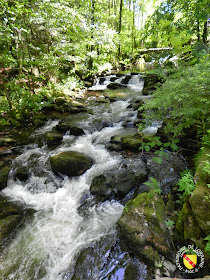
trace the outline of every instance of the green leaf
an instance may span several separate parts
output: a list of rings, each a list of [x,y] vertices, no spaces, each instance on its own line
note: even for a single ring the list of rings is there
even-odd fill
[[[150,150],[150,146],[147,145],[144,147],[145,151],[149,152]]]
[[[158,162],[156,163],[161,164],[162,163],[162,159],[159,157],[153,157],[153,161]]]
[[[4,126],[3,127],[7,125],[9,125],[9,123],[6,119],[2,118],[0,120],[0,126]]]

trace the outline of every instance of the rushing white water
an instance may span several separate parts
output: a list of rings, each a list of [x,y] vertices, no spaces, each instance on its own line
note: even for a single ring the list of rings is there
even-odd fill
[[[135,91],[140,93],[142,91],[144,84],[144,82],[141,75],[139,74],[137,75],[127,75],[129,76],[124,75],[120,77],[115,76],[117,75],[112,75],[96,79],[95,85],[94,85],[88,89],[92,91],[103,91],[107,89],[107,85],[108,85],[111,83],[119,84],[119,86],[127,87],[133,91]],[[124,81],[128,76],[129,78],[126,83]]]
[[[31,135],[34,136],[40,135],[52,130],[52,128],[56,126],[59,122],[58,120],[53,120],[55,121],[49,120],[44,126],[39,129],[38,129]]]
[[[53,280],[62,279],[62,273],[71,266],[76,256],[80,250],[95,240],[97,240],[109,232],[121,215],[123,206],[117,202],[111,201],[89,208],[85,216],[81,216],[78,212],[78,209],[82,195],[89,190],[90,184],[93,178],[106,170],[117,168],[120,161],[120,157],[112,157],[100,142],[103,142],[104,136],[111,137],[118,127],[104,128],[101,132],[97,132],[79,137],[72,146],[66,141],[60,147],[50,152],[46,147],[30,149],[15,159],[14,166],[22,164],[31,168],[31,175],[27,183],[23,183],[15,181],[11,178],[7,187],[2,193],[15,201],[18,201],[37,211],[33,219],[21,230],[0,259],[0,274],[4,277],[1,279],[13,279],[17,280],[28,279],[40,279]],[[65,150],[73,150],[82,152],[88,155],[93,159],[95,163],[86,173],[81,176],[70,179],[66,177],[62,180],[56,177],[51,171],[49,167],[49,157]],[[44,174],[35,174],[38,165]]]
[[[139,74],[137,75],[133,75],[131,79],[129,80],[128,84],[128,88],[132,90],[137,92],[141,92],[143,89],[144,83],[142,78]]]
[[[153,121],[153,123],[149,126],[148,126],[141,132],[145,135],[151,136],[156,134],[158,130],[158,127],[159,129],[162,125],[162,121]]]

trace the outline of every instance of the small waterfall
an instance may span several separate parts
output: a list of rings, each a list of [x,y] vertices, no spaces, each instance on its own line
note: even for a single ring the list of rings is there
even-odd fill
[[[139,75],[133,75],[131,79],[128,82],[128,88],[134,91],[141,92],[143,89],[144,84],[142,76],[138,74]]]
[[[139,74],[126,74],[128,75],[123,75],[119,77],[115,75],[110,75],[103,77],[97,78],[93,86],[88,89],[91,91],[102,91],[107,89],[107,86],[111,84],[111,83],[118,84],[120,88],[121,87],[126,87],[133,91],[140,92],[142,91],[144,84],[142,76]]]

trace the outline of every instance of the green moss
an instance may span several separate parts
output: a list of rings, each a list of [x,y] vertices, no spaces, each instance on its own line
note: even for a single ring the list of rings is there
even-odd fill
[[[209,217],[210,201],[205,197],[208,196],[210,194],[210,190],[208,189],[206,185],[202,185],[199,181],[196,185],[196,189],[195,190],[189,199],[190,204],[192,211],[191,211],[194,218],[198,224],[200,228],[204,231],[206,235],[208,235],[210,231],[210,215]]]
[[[196,158],[196,170],[195,175],[196,181],[200,181],[200,184],[205,184],[210,181],[210,177],[209,170],[208,171],[206,167],[205,169],[205,162],[209,162],[210,160],[210,148],[206,147],[202,147],[200,152],[198,154]]]
[[[125,206],[123,213],[123,214],[127,214],[129,211],[135,207],[136,207],[143,204],[147,199],[148,194],[145,192],[141,194],[140,194],[135,198],[131,200],[129,200]]]
[[[69,177],[82,175],[85,171],[91,167],[93,163],[92,159],[82,154],[76,152],[70,151],[68,152],[63,152],[56,155],[50,158],[50,162],[53,170],[54,172],[63,174],[69,176]]]
[[[15,227],[16,228],[22,217],[19,215],[12,215],[0,220],[0,241],[1,241],[5,238],[7,238],[10,233],[14,231]]]
[[[125,270],[124,279],[125,280],[137,280],[139,279],[138,266],[136,264],[130,263],[129,263],[126,268]]]
[[[201,230],[198,225],[192,214],[190,205],[188,201],[186,201],[183,205],[182,209],[179,214],[176,224],[175,229],[176,230],[175,235],[175,239],[183,243],[185,242],[189,242],[190,241],[198,244],[201,234]]]
[[[150,263],[154,264],[158,262],[160,262],[160,258],[158,252],[154,250],[151,246],[145,246],[143,252],[145,256],[149,261]]]
[[[135,198],[127,203],[123,213],[123,217],[118,222],[120,229],[120,231],[124,239],[126,244],[128,244],[129,249],[136,253],[140,257],[142,257],[150,263],[154,264],[157,261],[159,261],[159,253],[168,256],[170,253],[170,246],[167,240],[167,234],[165,222],[165,205],[160,195],[156,195],[152,189],[148,193],[144,193],[140,194]],[[145,236],[145,230],[147,233]]]
[[[139,134],[137,132],[136,134],[130,135],[128,135],[124,137],[122,137],[122,146],[127,149],[136,150],[138,150],[141,145],[141,138]]]
[[[9,172],[11,168],[11,163],[9,162],[0,162],[0,190],[1,190],[7,186],[7,181]]]

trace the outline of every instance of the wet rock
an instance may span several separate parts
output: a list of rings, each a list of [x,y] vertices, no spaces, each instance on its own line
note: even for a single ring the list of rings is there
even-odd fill
[[[180,178],[180,176],[181,172],[185,170],[187,167],[186,163],[183,157],[172,153],[166,152],[166,155],[161,157],[161,163],[158,163],[153,160],[154,156],[149,154],[145,156],[147,165],[147,169],[149,172],[149,177],[153,177],[157,180],[161,187],[163,195],[164,194],[168,194]]]
[[[0,244],[4,242],[4,240],[10,236],[10,234],[12,234],[20,224],[23,218],[23,216],[22,212],[18,209],[17,210],[16,206],[9,202],[4,198],[0,196]]]
[[[200,238],[201,234],[201,230],[196,222],[194,216],[193,218],[190,205],[188,201],[186,201],[183,205],[182,209],[179,214],[178,218],[176,222],[175,235],[175,240],[181,243],[181,244],[185,242],[192,242],[196,244],[199,248],[203,240]]]
[[[205,197],[208,197],[210,193],[209,189],[206,187],[198,184],[197,183],[196,188],[193,193],[190,197],[189,201],[191,206],[192,211],[192,215],[194,216],[196,221],[200,228],[206,235],[207,236],[210,232],[210,201]]]
[[[111,89],[116,89],[123,86],[124,85],[114,82],[112,82],[106,86],[108,87],[106,88]]]
[[[127,85],[132,76],[130,75],[126,75],[124,79],[122,80],[122,84],[123,84]]]
[[[17,168],[16,172],[15,177],[21,181],[26,181],[29,177],[29,175],[27,167],[22,166],[22,167]]]
[[[162,255],[170,259],[171,251],[172,251],[165,222],[165,206],[161,196],[155,195],[153,189],[148,193],[144,192],[128,202],[125,207],[122,218],[118,221],[120,236],[127,246],[129,250],[135,254],[146,262],[152,265],[160,262]]]
[[[11,164],[12,166],[11,162],[6,162],[6,161],[4,162],[0,162],[0,191],[6,187],[7,185],[7,181],[9,172],[11,168]]]
[[[135,126],[134,125],[133,121],[129,120],[127,120],[123,123],[123,127],[131,128]]]
[[[115,136],[111,137],[110,144],[108,147],[110,150],[120,151],[121,150],[126,150],[139,151],[139,147],[141,146],[141,138],[139,134],[135,132],[134,133],[125,135],[121,134],[117,135],[113,135]]]
[[[63,135],[61,133],[57,132],[48,132],[46,135],[46,139],[48,147],[57,146],[60,144],[63,138]]]
[[[148,96],[152,94],[156,89],[154,85],[152,85],[150,86],[144,87],[142,91],[142,93],[144,96]]]
[[[144,161],[140,157],[136,157],[136,161],[134,162],[130,159],[125,159],[124,164],[120,167],[116,168],[116,172],[107,172],[94,178],[91,184],[90,191],[96,198],[97,201],[104,201],[108,199],[115,199],[120,200],[124,198],[128,194],[130,190],[137,188],[144,182],[147,180],[147,172],[146,167]]]
[[[152,73],[143,75],[144,81],[144,87],[142,93],[144,95],[149,95],[153,93],[156,88],[157,83],[159,83],[163,82],[161,77],[160,76],[156,74],[150,74]]]
[[[50,160],[51,166],[53,171],[57,174],[61,174],[69,176],[69,177],[82,175],[83,173],[91,167],[93,163],[92,159],[85,155],[80,153],[71,151],[66,151],[68,152],[63,152],[51,157]]]
[[[141,143],[141,139],[139,134],[135,132],[132,134],[127,134],[127,135],[124,133],[118,135],[114,135],[110,140],[110,144],[107,148],[111,150],[118,151],[125,150],[129,150],[138,151],[139,148]]]
[[[137,259],[135,257],[131,257],[128,252],[124,252],[120,247],[117,238],[116,234],[106,237],[101,240],[96,242],[87,248],[82,251],[77,260],[73,277],[68,277],[68,272],[65,279],[79,280],[108,279],[133,280],[136,280],[143,279],[141,280],[152,279],[147,277],[146,265],[142,263]]]
[[[85,134],[84,130],[81,128],[73,125],[72,121],[66,120],[61,121],[56,127],[56,131],[57,129],[58,131],[63,133],[69,131],[71,135],[80,136]]]
[[[72,114],[77,114],[82,112],[86,112],[87,110],[85,106],[81,103],[77,102],[74,101],[73,103],[72,99],[68,99],[62,98],[61,97],[54,100],[54,103],[50,104],[49,106],[44,108],[44,111],[53,111],[62,112],[60,113],[68,112]]]
[[[93,123],[95,128],[99,131],[101,131],[103,128],[108,127],[113,127],[113,122],[108,120],[95,120]]]
[[[143,100],[134,100],[136,99],[132,100],[128,108],[133,108],[135,111],[139,109],[139,107],[143,105],[144,104]]]
[[[124,149],[135,150],[133,151],[138,151],[140,146],[141,146],[141,142],[142,143],[140,135],[137,133],[134,134],[125,136],[126,137],[122,137],[122,146]]]

